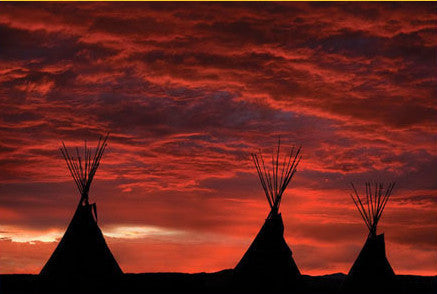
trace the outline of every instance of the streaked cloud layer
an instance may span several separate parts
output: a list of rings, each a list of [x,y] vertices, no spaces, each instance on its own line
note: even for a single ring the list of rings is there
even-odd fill
[[[78,197],[58,150],[61,139],[71,146],[81,145],[84,138],[93,143],[102,132],[111,131],[109,146],[93,185],[91,199],[97,202],[100,224],[115,255],[125,272],[166,271],[211,271],[234,267],[263,222],[268,207],[247,153],[273,146],[279,135],[287,144],[303,144],[304,158],[282,204],[287,240],[303,273],[318,274],[348,270],[364,242],[366,229],[348,196],[348,183],[371,179],[394,180],[398,183],[379,228],[385,232],[389,259],[397,273],[436,274],[437,152],[437,87],[436,80],[437,10],[432,3],[258,3],[3,3],[0,18],[0,110],[0,271],[4,273],[25,272],[37,273],[46,261],[72,216]]]

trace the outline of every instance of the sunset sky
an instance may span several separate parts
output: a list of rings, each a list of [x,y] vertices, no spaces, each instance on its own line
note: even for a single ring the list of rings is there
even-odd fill
[[[54,250],[74,212],[79,196],[59,151],[61,139],[69,146],[80,146],[85,138],[94,145],[100,134],[111,132],[108,148],[91,188],[90,201],[97,203],[100,226],[113,253],[124,272],[209,272],[235,267],[263,223],[269,208],[249,155],[260,148],[268,152],[280,135],[284,143],[303,145],[303,158],[281,205],[287,242],[302,273],[314,275],[348,271],[365,241],[367,229],[348,194],[351,180],[360,186],[367,180],[398,181],[381,221],[379,232],[385,232],[388,259],[396,273],[434,275],[437,271],[437,87],[436,79],[437,7],[434,3],[254,3],[1,3],[0,15],[0,273],[38,273]]]

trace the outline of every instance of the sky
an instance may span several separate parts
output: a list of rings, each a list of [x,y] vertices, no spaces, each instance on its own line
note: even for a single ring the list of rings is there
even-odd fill
[[[377,231],[385,234],[387,257],[397,274],[437,275],[437,88],[436,78],[437,10],[435,3],[273,3],[3,3],[0,16],[0,273],[38,273],[50,256],[70,221],[80,197],[59,151],[62,140],[70,147],[82,146],[84,140],[95,145],[100,135],[110,132],[108,147],[91,187],[90,201],[97,203],[99,224],[112,251],[124,272],[212,272],[235,267],[263,223],[269,208],[249,154],[260,149],[267,153],[275,146],[280,135],[284,146],[302,145],[303,158],[281,204],[287,242],[302,273],[316,275],[340,272],[347,273],[365,241],[367,229],[349,196],[351,181],[363,192],[365,181],[397,182]]]

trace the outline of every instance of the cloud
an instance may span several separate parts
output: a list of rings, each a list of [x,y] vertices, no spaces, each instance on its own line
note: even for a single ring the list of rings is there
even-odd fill
[[[82,146],[83,139],[94,145],[98,136],[111,131],[109,145],[89,196],[99,204],[99,223],[113,235],[107,239],[120,262],[128,271],[211,271],[233,266],[258,230],[267,212],[267,205],[248,154],[260,148],[268,154],[280,135],[284,145],[303,144],[303,159],[282,206],[287,237],[304,272],[347,271],[366,230],[347,195],[349,182],[360,183],[367,180],[398,181],[382,224],[393,259],[404,259],[409,247],[417,258],[415,265],[403,260],[393,262],[400,272],[436,274],[425,260],[430,257],[429,247],[434,245],[435,226],[431,225],[435,211],[437,149],[435,145],[437,107],[435,103],[436,28],[436,8],[428,3],[263,3],[207,3],[68,3],[64,5],[23,3],[4,4],[0,21],[0,32],[4,40],[0,53],[0,222],[17,232],[3,239],[5,272],[37,272],[44,259],[36,253],[41,249],[48,257],[56,242],[41,242],[64,231],[79,198],[58,151],[61,139],[70,147]],[[215,240],[195,245],[197,255],[191,253],[182,232],[198,232]],[[139,236],[151,228],[164,228],[177,234],[159,242]],[[173,256],[165,267],[160,261],[166,253]],[[233,241],[228,245],[221,243],[218,237]],[[110,228],[126,228],[126,236],[120,229],[110,232]],[[207,255],[212,249],[218,252],[214,257]],[[136,259],[131,252],[144,252]],[[410,237],[401,235],[406,230]]]

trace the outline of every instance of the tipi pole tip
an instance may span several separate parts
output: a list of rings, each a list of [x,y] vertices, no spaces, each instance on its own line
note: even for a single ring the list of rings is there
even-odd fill
[[[377,226],[387,203],[391,194],[395,182],[390,182],[386,183],[374,181],[367,181],[364,183],[365,187],[365,195],[360,196],[354,184],[351,181],[351,186],[354,193],[351,193],[350,195],[355,205],[359,211],[369,230],[369,234],[372,236],[376,236]]]
[[[301,151],[301,144],[295,152],[295,144],[290,149],[290,153],[285,155],[283,162],[280,163],[280,157],[281,150],[280,146],[281,142],[279,136],[278,141],[278,146],[273,151],[271,155],[271,168],[267,168],[261,148],[258,153],[251,153],[252,159],[256,168],[260,182],[265,192],[269,204],[272,209],[278,210],[281,202],[283,193],[297,170],[297,167],[302,158]]]

